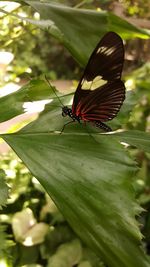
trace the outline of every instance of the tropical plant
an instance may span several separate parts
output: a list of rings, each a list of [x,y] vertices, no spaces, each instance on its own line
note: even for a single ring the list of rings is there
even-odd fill
[[[108,267],[148,267],[150,262],[141,245],[142,238],[136,218],[142,210],[135,198],[135,191],[132,186],[138,187],[138,179],[132,183],[132,178],[141,174],[138,168],[136,159],[142,150],[141,171],[145,167],[144,163],[148,162],[150,142],[149,133],[145,132],[148,126],[148,111],[145,115],[146,124],[141,126],[138,121],[135,128],[131,113],[132,108],[138,119],[138,104],[142,111],[142,102],[138,103],[139,96],[137,88],[144,85],[146,92],[150,81],[140,83],[139,79],[133,79],[135,86],[136,98],[133,91],[127,92],[127,98],[120,115],[111,125],[115,129],[122,127],[125,131],[109,135],[97,133],[91,127],[88,131],[81,125],[73,124],[65,128],[64,132],[60,134],[62,128],[66,120],[61,117],[61,109],[60,104],[54,92],[54,88],[49,86],[44,79],[37,79],[29,82],[18,91],[0,99],[1,103],[0,118],[1,122],[23,113],[23,103],[31,101],[49,99],[50,103],[46,105],[45,109],[38,118],[17,132],[9,134],[1,134],[2,138],[7,142],[45,189],[68,222],[71,227],[86,245],[92,249],[103,261]],[[115,31],[125,39],[134,37],[149,38],[149,33],[145,30],[137,28],[111,13],[98,11],[71,8],[63,5],[33,1],[23,1],[40,13],[40,20],[18,17],[20,19],[44,29],[54,37],[61,41],[73,56],[83,67],[86,63],[89,55],[101,36],[108,31]],[[64,105],[69,103],[71,99],[71,94],[64,96],[59,94]],[[76,248],[80,257],[80,243],[76,239],[72,244],[72,249]],[[55,266],[52,259],[47,266]],[[81,265],[76,262],[64,266]],[[145,225],[144,233],[147,231],[147,225]],[[149,94],[145,95],[148,102]],[[147,104],[145,110],[149,109]],[[139,188],[140,193],[143,188]]]

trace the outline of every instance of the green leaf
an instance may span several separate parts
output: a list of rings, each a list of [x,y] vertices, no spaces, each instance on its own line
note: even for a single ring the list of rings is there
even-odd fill
[[[7,248],[8,246],[7,241],[6,226],[5,226],[1,224],[0,227],[0,258],[2,259],[7,255],[5,255],[7,252]]]
[[[112,135],[96,134],[91,136],[82,125],[75,124],[71,126],[66,126],[65,130],[61,135],[58,131],[64,123],[61,117],[60,109],[55,109],[51,107],[50,111],[43,112],[37,121],[33,122],[16,134],[2,135],[3,139],[8,143],[23,161],[29,169],[39,180],[74,230],[89,247],[99,255],[108,266],[113,267],[149,267],[149,262],[140,245],[141,236],[135,219],[135,215],[139,214],[139,207],[134,200],[134,192],[131,183],[131,177],[136,170],[136,166],[134,162],[128,155],[121,144],[118,141],[119,137]]]
[[[77,266],[80,267],[92,267],[92,266],[88,261],[84,261],[82,262]]]
[[[128,143],[129,145],[137,147],[137,148],[146,152],[149,152],[150,154],[150,134],[145,132],[139,131],[127,131],[123,132],[117,133],[115,135],[120,141]]]
[[[1,169],[0,170],[0,209],[2,205],[5,205],[8,197],[8,187],[5,181],[5,176],[6,176],[4,171]]]
[[[80,241],[77,239],[74,240],[70,242],[68,242],[64,244],[60,245],[55,254],[49,258],[48,267],[67,267],[74,266],[78,264],[81,258],[82,254],[82,249]]]
[[[28,102],[37,101],[54,97],[54,93],[52,87],[51,87],[43,80],[32,80],[25,85],[23,86],[17,91],[5,96],[0,98],[0,107],[1,105],[0,114],[0,122],[3,122],[8,120],[16,116],[24,113],[25,111],[24,104]]]
[[[77,9],[54,3],[45,3],[37,1],[24,1],[27,3],[39,12],[41,16],[41,20],[37,21],[33,20],[27,18],[26,20],[42,28],[46,29],[56,38],[63,43],[70,52],[79,63],[84,66],[87,62],[89,56],[100,39],[106,32],[110,31],[114,31],[121,35],[124,38],[132,38],[136,37],[145,38],[149,38],[149,32],[145,30],[138,28],[117,16],[106,11],[97,11],[85,9]]]

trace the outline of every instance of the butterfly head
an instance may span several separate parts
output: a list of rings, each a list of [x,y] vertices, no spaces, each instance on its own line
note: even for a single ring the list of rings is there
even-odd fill
[[[66,106],[63,106],[62,109],[62,115],[63,117],[70,116],[71,113],[72,115],[72,110]]]

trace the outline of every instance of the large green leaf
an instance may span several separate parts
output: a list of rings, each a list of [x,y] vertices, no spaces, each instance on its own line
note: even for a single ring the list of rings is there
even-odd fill
[[[114,31],[121,35],[124,38],[132,38],[134,37],[149,38],[149,34],[148,31],[138,28],[117,16],[106,11],[98,11],[82,9],[71,8],[64,5],[35,1],[24,1],[27,3],[39,12],[41,16],[41,20],[37,21],[27,18],[26,20],[42,28],[47,29],[50,33],[61,41],[71,53],[74,57],[81,65],[85,65],[93,49],[96,45],[100,38],[108,31]]]
[[[104,261],[109,267],[148,267],[150,263],[146,257],[140,246],[140,242],[141,236],[134,216],[139,213],[139,207],[134,200],[134,194],[131,183],[131,177],[136,168],[135,164],[118,141],[116,136],[108,135],[94,134],[94,138],[90,135],[82,125],[75,124],[70,126],[66,126],[65,130],[61,135],[59,131],[64,123],[61,117],[60,108],[55,109],[51,106],[50,111],[43,112],[37,121],[33,122],[17,133],[6,135],[2,135],[3,139],[10,145],[31,171],[39,180],[73,228],[86,244],[94,250]]]

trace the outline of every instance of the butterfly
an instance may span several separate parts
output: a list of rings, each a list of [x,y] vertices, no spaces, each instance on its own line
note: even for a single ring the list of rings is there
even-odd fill
[[[82,121],[87,122],[91,122],[97,127],[107,132],[112,130],[105,122],[113,119],[117,114],[120,109],[123,102],[125,98],[125,88],[124,84],[121,80],[121,76],[123,67],[124,57],[124,49],[123,42],[120,36],[114,32],[107,32],[104,36],[99,42],[90,57],[86,67],[77,87],[74,97],[73,101],[72,108],[65,106],[62,107],[62,116],[68,116],[74,121],[80,122]]]

